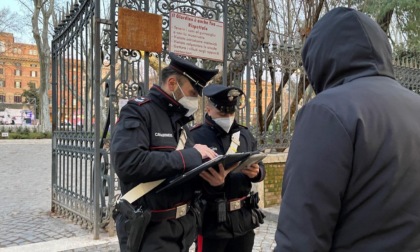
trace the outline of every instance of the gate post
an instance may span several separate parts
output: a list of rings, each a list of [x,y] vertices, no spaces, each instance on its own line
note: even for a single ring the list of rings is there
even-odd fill
[[[100,216],[101,214],[99,206],[100,188],[101,173],[100,156],[100,112],[100,94],[101,66],[102,62],[98,59],[101,52],[100,43],[100,27],[101,23],[100,16],[100,0],[95,0],[94,13],[94,18],[95,22],[94,29],[94,54],[96,58],[94,65],[94,80],[93,84],[95,113],[95,135],[94,144],[95,148],[94,167],[94,218],[94,239],[99,239],[99,230]]]

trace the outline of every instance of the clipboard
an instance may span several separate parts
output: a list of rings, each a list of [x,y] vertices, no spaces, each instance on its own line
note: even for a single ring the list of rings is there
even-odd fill
[[[230,172],[234,173],[238,173],[239,172],[243,169],[252,164],[257,163],[264,159],[267,155],[268,154],[262,153],[257,153],[253,154],[245,160],[240,163],[235,169]]]
[[[156,193],[160,192],[167,189],[179,184],[183,183],[196,176],[203,171],[208,169],[211,167],[217,168],[218,163],[222,163],[225,168],[228,168],[236,163],[244,160],[250,156],[252,152],[244,152],[242,153],[237,153],[222,155],[220,155],[215,158],[205,162],[204,163],[181,175],[174,178],[168,182],[162,187],[157,190]]]

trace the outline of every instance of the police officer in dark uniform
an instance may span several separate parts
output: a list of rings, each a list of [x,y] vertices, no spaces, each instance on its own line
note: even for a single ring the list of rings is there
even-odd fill
[[[208,201],[203,215],[202,238],[202,245],[199,238],[196,247],[202,247],[203,252],[234,251],[248,252],[252,250],[255,234],[253,230],[263,222],[263,215],[257,208],[258,194],[250,194],[252,182],[261,182],[265,176],[264,165],[260,162],[252,165],[238,173],[228,173],[224,181],[216,181],[210,170],[199,175],[207,181],[204,188],[211,188],[211,190],[205,189],[203,197]],[[238,124],[235,120],[235,111],[239,104],[239,100],[244,97],[241,89],[234,87],[228,87],[216,84],[209,84],[203,90],[203,96],[206,96],[206,114],[204,123],[190,130],[195,142],[207,145],[219,154],[226,154],[229,149],[236,149],[237,153],[257,150],[257,142],[253,136],[247,128]],[[239,139],[239,145],[233,144],[235,132]]]
[[[178,176],[201,164],[203,159],[214,158],[216,153],[204,145],[194,143],[185,124],[193,119],[193,113],[198,109],[198,95],[201,95],[202,87],[216,74],[218,70],[204,70],[170,52],[170,65],[162,69],[162,82],[161,86],[154,85],[147,96],[130,100],[121,110],[120,116],[113,133],[111,144],[111,156],[114,167],[120,181],[122,194],[124,195],[140,183],[148,182]],[[177,186],[170,190],[166,190],[159,193],[156,193],[162,184],[131,204],[138,209],[148,209],[151,213],[151,219],[144,233],[139,251],[188,251],[197,235],[198,212],[193,210],[194,193],[197,179]],[[126,251],[128,233],[127,218],[119,212],[115,218],[121,251]],[[186,141],[183,149],[176,150],[181,137],[185,131]]]

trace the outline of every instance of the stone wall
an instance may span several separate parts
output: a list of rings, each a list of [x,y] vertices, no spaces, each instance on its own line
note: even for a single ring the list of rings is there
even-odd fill
[[[253,190],[258,192],[261,199],[259,204],[261,208],[270,207],[270,206],[279,205],[281,202],[281,190],[286,159],[287,159],[287,153],[279,153],[275,154],[269,154],[263,161],[265,166],[266,172],[266,176],[264,181],[257,183],[253,185]]]

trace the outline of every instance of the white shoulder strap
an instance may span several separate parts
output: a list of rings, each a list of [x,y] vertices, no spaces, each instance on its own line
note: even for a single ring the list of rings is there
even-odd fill
[[[231,137],[231,143],[229,148],[226,154],[231,154],[236,153],[238,148],[240,144],[240,131],[233,133]]]
[[[134,202],[135,201],[143,196],[149,192],[162,183],[165,179],[162,179],[158,180],[144,183],[140,183],[140,184],[133,188],[121,197],[121,199],[124,199],[130,203]],[[176,150],[180,150],[184,149],[186,143],[187,137],[186,131],[182,128],[180,136]]]

